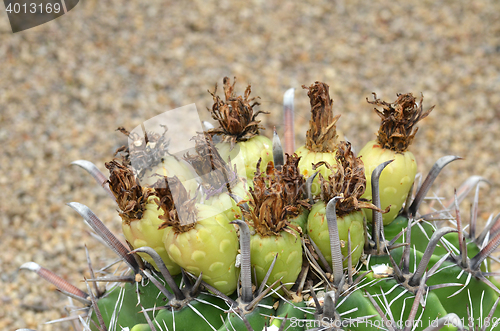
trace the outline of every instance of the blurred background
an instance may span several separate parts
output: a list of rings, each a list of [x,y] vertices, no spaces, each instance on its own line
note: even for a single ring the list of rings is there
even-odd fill
[[[482,221],[500,210],[500,1],[302,1],[294,3],[270,0],[240,1],[108,1],[82,0],[72,11],[54,21],[13,35],[4,8],[0,5],[0,190],[0,330],[10,330],[25,327],[41,330],[68,330],[70,323],[43,325],[48,321],[62,317],[68,301],[50,285],[29,272],[17,270],[24,262],[33,261],[54,271],[83,289],[82,276],[88,276],[84,246],[88,246],[95,267],[101,267],[113,256],[90,236],[80,216],[65,204],[74,201],[86,204],[118,234],[121,222],[112,201],[87,173],[69,163],[83,158],[93,162],[105,173],[104,162],[111,160],[115,149],[126,143],[126,137],[114,130],[120,126],[132,129],[148,119],[168,110],[194,103],[204,119],[210,119],[206,108],[212,106],[212,98],[208,92],[226,76],[237,78],[236,91],[241,94],[248,84],[252,84],[252,95],[260,97],[261,109],[272,113],[261,117],[267,129],[264,134],[270,137],[274,125],[282,135],[282,100],[285,89],[295,87],[296,147],[304,142],[310,109],[307,94],[301,87],[320,80],[329,84],[335,112],[342,114],[337,126],[349,139],[357,150],[374,137],[380,120],[366,100],[374,91],[381,100],[393,102],[397,93],[424,94],[424,109],[436,105],[430,116],[423,121],[411,149],[417,158],[419,171],[426,174],[439,157],[451,154],[465,157],[446,167],[432,188],[441,196],[451,198],[455,188],[472,175],[484,175],[492,184],[481,189],[479,211]],[[463,219],[469,220],[471,198],[462,204]],[[181,121],[169,125],[191,125]]]

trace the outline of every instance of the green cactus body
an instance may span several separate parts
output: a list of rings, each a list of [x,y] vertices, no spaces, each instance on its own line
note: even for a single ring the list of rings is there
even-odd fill
[[[344,257],[348,256],[348,249],[347,245],[348,233],[350,229],[351,245],[352,249],[351,254],[353,265],[357,263],[363,251],[364,241],[364,236],[363,221],[364,213],[361,209],[342,216],[337,216],[337,224],[339,232],[339,237],[342,243],[341,250]],[[322,201],[318,201],[312,208],[309,214],[307,226],[307,232],[318,247],[330,265],[332,261],[328,228],[326,216],[326,204]],[[343,265],[347,267],[347,260],[344,260]]]
[[[146,323],[145,315],[141,312],[142,309],[137,300],[137,289],[139,289],[142,307],[148,307],[161,306],[165,304],[165,298],[159,291],[153,283],[147,282],[145,286],[132,283],[125,283],[123,287],[117,286],[112,289],[101,298],[98,301],[99,310],[103,318],[105,325],[109,326],[113,317],[116,321],[115,324],[124,327],[131,327],[140,323]],[[94,313],[91,318],[97,323],[97,319]],[[175,277],[176,283],[180,283],[180,277]],[[153,312],[148,312],[150,318],[153,318]],[[167,290],[170,290],[167,285]]]
[[[270,285],[280,279],[283,284],[288,288],[292,286],[300,272],[302,264],[302,244],[298,233],[292,234],[283,231],[278,235],[262,236],[257,233],[251,237],[251,262],[256,272],[258,283],[262,282],[274,258],[277,254],[277,261],[266,284]]]
[[[185,306],[179,310],[171,309],[163,309],[155,313],[154,322],[155,327],[160,326],[162,330],[185,330],[196,325],[196,330],[203,331],[209,331],[219,328],[222,324],[221,316],[227,307],[223,300],[212,296],[200,294],[196,299],[191,301],[188,306]],[[130,331],[152,331],[147,323],[142,323],[134,326]]]
[[[466,272],[461,268],[449,262],[445,262],[441,268],[442,270],[427,281],[428,286],[451,282],[451,281],[464,284],[465,288],[461,288],[457,286],[441,288],[433,290],[441,299],[443,305],[449,312],[453,312],[466,321],[468,320],[467,306],[469,306],[469,310],[472,318],[474,318],[474,323],[483,323],[485,317],[492,307],[500,294],[484,282]],[[487,278],[497,289],[500,288],[500,283],[492,277]],[[496,309],[493,315],[494,320],[500,319],[500,310]],[[454,294],[460,290],[459,294]],[[466,283],[469,276],[470,280]]]
[[[372,195],[371,184],[371,174],[379,164],[389,160],[395,160],[382,171],[379,182],[380,188],[380,196],[381,208],[385,209],[390,206],[389,212],[383,214],[383,221],[384,225],[390,224],[397,216],[407,197],[409,191],[414,181],[415,176],[417,172],[417,166],[414,155],[408,151],[404,153],[397,153],[388,149],[384,149],[374,140],[366,144],[359,153],[359,154],[365,166],[365,170],[367,185],[365,192],[362,197],[371,200]],[[366,212],[367,222],[371,225],[372,217],[371,212]]]
[[[344,301],[341,297],[341,303],[336,309],[339,314],[350,312],[347,316],[351,319],[360,318],[371,316],[367,321],[351,322],[345,320],[343,322],[343,329],[347,331],[359,331],[383,329],[383,322],[380,316],[372,304],[367,297],[363,295],[363,291],[359,289],[348,294]]]
[[[373,296],[378,296],[377,300],[380,306],[384,306],[381,295],[382,291],[390,305],[390,309],[394,317],[400,328],[405,328],[415,296],[409,292],[404,293],[406,290],[402,287],[392,278],[379,279],[375,278],[373,274],[368,274],[364,280],[367,282],[373,281],[373,284],[364,288]],[[447,299],[437,295],[433,290],[426,295],[426,304],[424,309],[419,305],[415,320],[411,326],[412,330],[421,331],[427,328],[431,322],[447,315],[449,311],[446,310],[442,303]],[[454,331],[458,329],[451,325],[443,327],[441,330]],[[455,301],[454,306],[457,306]]]
[[[281,327],[283,323],[285,324],[283,328],[284,330],[295,331],[300,331],[304,330],[305,320],[309,320],[314,319],[314,309],[307,307],[307,302],[305,301],[296,302],[282,301],[279,305],[275,315],[276,317],[273,321],[271,325],[277,327],[277,328]],[[287,320],[284,321],[286,316]]]
[[[185,270],[198,276],[203,272],[203,280],[215,287],[225,294],[232,294],[236,288],[238,277],[238,271],[235,265],[238,248],[238,238],[234,226],[230,224],[226,215],[219,210],[210,206],[197,204],[196,208],[198,212],[198,220],[191,230],[184,232],[176,232],[173,227],[169,227],[165,228],[163,240],[166,250],[170,258]]]
[[[267,297],[263,298],[257,306],[253,308],[253,310],[245,315],[245,317],[250,324],[253,330],[264,330],[270,323],[272,317],[275,313],[273,306],[275,300],[271,297]],[[233,331],[248,330],[244,323],[241,317],[237,314],[231,311],[224,319],[224,323],[217,331]]]
[[[153,248],[161,257],[172,276],[180,273],[180,268],[176,263],[171,260],[166,251],[163,242],[164,229],[159,229],[160,225],[164,222],[158,217],[164,214],[164,210],[160,209],[154,201],[155,197],[150,197],[146,205],[142,218],[139,220],[134,220],[130,222],[122,222],[122,227],[123,233],[127,241],[131,244],[134,249],[147,246]],[[158,270],[156,264],[148,254],[142,253],[138,253],[141,257],[153,265]]]

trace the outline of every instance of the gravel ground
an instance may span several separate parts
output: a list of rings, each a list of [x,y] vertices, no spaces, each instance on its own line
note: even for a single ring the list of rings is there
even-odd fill
[[[294,4],[277,1],[109,1],[83,0],[70,12],[55,21],[12,35],[5,12],[0,14],[0,213],[2,254],[0,258],[0,330],[10,330],[25,327],[41,330],[68,330],[70,323],[48,325],[43,323],[63,316],[67,300],[52,287],[33,274],[17,270],[23,262],[34,261],[56,272],[82,288],[82,275],[88,276],[85,254],[86,245],[96,266],[102,266],[111,256],[89,234],[81,219],[66,203],[76,201],[86,204],[117,233],[121,225],[112,202],[84,171],[68,164],[77,159],[91,160],[105,171],[103,164],[125,140],[115,129],[120,126],[131,128],[167,110],[195,102],[203,118],[209,118],[205,110],[213,101],[207,91],[225,76],[237,77],[237,90],[242,93],[248,82],[252,84],[253,94],[261,97],[261,109],[273,112],[264,120],[267,127],[277,126],[280,131],[282,94],[288,87],[295,87],[297,144],[303,143],[309,114],[307,93],[299,87],[317,80],[329,83],[335,112],[342,114],[338,126],[358,149],[374,136],[380,121],[365,100],[374,91],[383,100],[394,101],[397,93],[425,94],[424,107],[437,105],[431,115],[423,121],[412,149],[417,158],[420,171],[426,173],[439,157],[449,154],[464,156],[465,160],[452,163],[434,185],[445,198],[453,195],[453,189],[471,175],[482,175],[491,181],[491,186],[481,190],[480,215],[482,219],[500,211],[500,175],[497,165],[500,159],[500,1],[488,1],[302,1]],[[469,215],[468,202],[463,205],[463,215]]]

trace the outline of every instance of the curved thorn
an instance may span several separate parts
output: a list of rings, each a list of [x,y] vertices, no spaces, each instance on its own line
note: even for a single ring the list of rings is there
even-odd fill
[[[92,302],[88,299],[89,295],[73,285],[50,270],[45,268],[34,262],[27,262],[20,266],[19,270],[28,270],[36,273],[40,277],[54,285],[60,291],[76,299],[85,304],[89,305]]]
[[[330,243],[331,254],[332,262],[332,268],[334,279],[334,285],[338,287],[343,276],[343,268],[342,259],[341,246],[337,224],[336,205],[337,201],[342,197],[333,197],[328,203],[326,207],[326,215],[328,227]]]
[[[430,239],[425,251],[419,264],[415,272],[408,282],[411,286],[415,286],[420,284],[424,273],[427,268],[429,262],[432,255],[437,244],[443,236],[449,233],[458,231],[454,229],[449,227],[439,228],[436,232],[434,232]]]
[[[142,271],[144,274],[156,287],[169,301],[173,300],[175,298],[173,294],[168,291],[165,286],[158,281],[147,269],[142,270]]]
[[[240,270],[241,280],[242,286],[241,299],[243,303],[247,303],[251,302],[253,298],[251,278],[251,268],[250,245],[250,231],[247,223],[241,220],[237,219],[229,223],[232,224],[237,224],[240,229],[240,240],[241,262],[241,266]]]
[[[454,313],[449,313],[443,317],[438,319],[436,323],[424,329],[423,331],[436,331],[440,330],[445,326],[450,326],[452,325],[456,327],[459,331],[463,331],[464,327],[459,316]]]
[[[318,170],[311,176],[307,178],[306,183],[307,198],[308,198],[310,204],[313,205],[314,203],[312,192],[312,187],[313,181],[318,174],[319,172],[319,170]]]
[[[284,134],[285,148],[285,152],[291,155],[295,152],[295,146],[294,139],[295,141],[294,126],[294,88],[289,88],[284,94],[283,101],[284,123]]]
[[[80,214],[84,219],[87,225],[91,227],[117,255],[121,257],[124,262],[137,274],[139,271],[139,267],[134,257],[130,255],[130,250],[122,244],[120,240],[112,233],[92,211],[86,206],[82,204],[75,202],[71,202],[67,204]]]
[[[495,236],[485,247],[470,260],[470,264],[471,270],[479,270],[481,264],[500,244],[500,232],[495,235]]]
[[[182,300],[186,298],[179,288],[169,271],[164,262],[160,256],[153,248],[145,246],[146,247],[140,247],[130,252],[133,253],[139,252],[148,254],[153,260],[158,268],[164,279],[174,293],[176,300]],[[171,300],[171,298],[168,299]]]
[[[373,172],[371,176],[372,196],[372,202],[379,210],[372,210],[372,238],[375,242],[378,255],[380,252],[380,237],[383,230],[383,225],[382,214],[380,213],[381,205],[380,200],[379,183],[379,179],[381,174],[385,167],[395,160],[388,160],[377,166]]]
[[[109,187],[108,179],[92,162],[85,160],[76,160],[71,163],[72,165],[76,165],[82,168],[87,171],[104,190],[110,195],[114,202],[116,199]]]
[[[454,161],[462,158],[458,156],[448,155],[450,156],[445,156],[438,159],[431,169],[429,173],[424,181],[422,185],[419,189],[409,209],[409,216],[415,216],[418,209],[425,196],[426,196],[431,186],[443,168],[450,163]]]
[[[272,148],[273,154],[273,160],[275,168],[280,169],[284,164],[285,163],[283,149],[281,144],[280,139],[276,131],[276,128],[274,128],[273,135],[273,144]]]
[[[411,200],[413,195],[413,190],[415,186],[415,181],[414,181],[411,186],[406,199],[405,201],[404,208],[402,214],[405,215],[409,215],[409,208],[411,204]]]

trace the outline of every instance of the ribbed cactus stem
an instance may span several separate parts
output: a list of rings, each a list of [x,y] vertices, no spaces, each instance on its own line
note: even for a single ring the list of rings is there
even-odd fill
[[[334,285],[338,286],[343,277],[343,268],[341,248],[338,228],[337,225],[336,204],[338,200],[343,197],[333,197],[328,203],[326,207],[326,215],[328,226],[329,235],[332,260],[332,267],[334,278]]]
[[[240,237],[241,267],[241,299],[243,303],[250,303],[253,299],[252,287],[251,278],[251,268],[250,245],[250,231],[247,223],[238,219],[229,223],[233,224],[237,224],[240,229]]]

